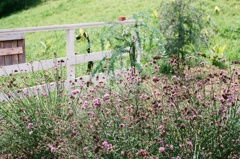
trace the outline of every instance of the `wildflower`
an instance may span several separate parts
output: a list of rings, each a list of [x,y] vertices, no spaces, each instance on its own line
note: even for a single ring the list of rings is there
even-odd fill
[[[197,95],[198,100],[199,99],[202,99],[202,96],[201,95]]]
[[[83,111],[86,107],[88,103],[86,100],[81,107],[81,108]]]
[[[164,147],[160,147],[159,149],[159,153],[160,153],[164,152],[165,148]]]
[[[180,158],[182,157],[178,156],[174,159],[182,159]]]
[[[48,145],[49,149],[50,147],[50,152],[53,153],[56,149],[53,145],[49,144]]]
[[[228,101],[229,102],[233,102],[234,101],[234,97],[232,96],[228,96],[227,102]]]
[[[220,8],[217,6],[216,5],[214,9],[215,13],[219,13],[220,12]]]
[[[73,90],[72,93],[71,91],[72,95],[76,95],[76,94],[80,93],[80,90],[76,89],[77,90]]]
[[[125,126],[122,122],[119,126],[123,128],[124,126],[125,128]]]
[[[47,95],[47,93],[43,93],[42,95],[46,97]]]
[[[28,125],[28,129],[30,129],[33,125],[34,124],[30,123]]]
[[[188,145],[192,147],[193,145],[191,141],[187,142]]]
[[[159,143],[163,143],[164,142],[163,139],[159,138],[158,141]]]
[[[107,92],[103,97],[104,101],[105,100],[109,99],[109,94]]]
[[[155,64],[154,69],[157,70],[161,67],[160,66],[156,66]]]
[[[33,132],[34,131],[30,131],[29,134],[31,135]]]
[[[158,126],[157,130],[160,130],[164,128],[164,127],[165,126],[161,125],[159,126]]]
[[[223,116],[222,119],[224,121],[225,121],[229,118],[227,116]]]
[[[108,152],[113,151],[113,147],[112,144],[109,144],[107,148],[107,150]]]
[[[222,59],[221,62],[224,63],[226,62],[226,59]]]
[[[172,76],[171,80],[174,81],[178,78],[176,76]]]
[[[125,151],[121,151],[121,155],[125,155]]]
[[[171,107],[174,107],[175,105],[172,101],[170,104]]]
[[[220,98],[219,99],[221,103],[225,102],[225,99],[222,97]]]
[[[88,148],[89,147],[84,147],[83,149],[85,152]]]
[[[103,141],[102,144],[105,148],[108,147],[108,142],[107,141]]]
[[[202,83],[201,82],[197,82],[197,84],[200,88],[202,85]]]
[[[144,157],[149,155],[148,152],[142,149],[141,149],[135,154],[138,156],[144,156]]]
[[[169,147],[172,151],[173,149],[173,145],[170,145]]]
[[[204,61],[203,63],[202,61],[200,64],[201,67],[204,67],[205,65]]]
[[[100,107],[102,104],[102,102],[100,98],[96,98],[98,99],[94,99],[93,102],[94,106],[96,107]]]

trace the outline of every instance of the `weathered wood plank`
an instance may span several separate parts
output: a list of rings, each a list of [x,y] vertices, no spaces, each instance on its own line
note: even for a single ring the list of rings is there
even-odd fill
[[[48,69],[54,67],[55,65],[64,66],[68,63],[69,63],[69,59],[66,58],[68,57],[64,57],[62,58],[53,59],[47,60],[37,61],[29,63],[18,64],[7,66],[2,67],[2,69],[0,69],[0,76],[2,76],[8,74],[17,74],[21,72],[28,72],[40,70],[44,69]],[[85,63],[91,61],[96,61],[100,60],[104,57],[111,57],[111,51],[106,51],[102,52],[97,52],[86,54],[80,55],[76,55],[76,56],[72,58],[72,64],[76,64]],[[128,53],[124,53],[123,56],[128,56]]]
[[[0,41],[17,40],[22,39],[24,39],[25,38],[24,33],[19,33],[15,34],[9,33],[7,34],[0,34]]]
[[[12,49],[19,48],[19,50],[15,50],[19,53],[17,54],[16,55],[13,51],[14,54],[12,56],[12,64],[18,64],[18,54],[22,54],[23,52],[22,47],[17,47],[17,40],[14,40],[12,43]]]
[[[6,102],[10,100],[14,100],[24,98],[22,97],[26,97],[26,93],[29,97],[36,95],[48,94],[48,93],[56,90],[57,83],[56,82],[52,82],[50,83],[44,84],[22,89],[17,90],[6,93],[0,93],[0,102]],[[90,76],[89,75],[76,78],[75,81],[76,81],[75,84],[76,86],[87,82],[90,80],[91,80],[91,82],[95,83],[97,82],[106,80],[105,74],[101,73],[96,76],[98,76],[97,78],[95,77],[93,78]],[[68,84],[72,81],[66,80],[62,82],[67,88],[71,89],[72,85],[73,86],[75,85]],[[10,99],[9,97],[10,95]]]
[[[9,55],[5,55],[7,56],[4,56],[5,61],[5,65],[11,65],[12,63],[11,56]],[[4,41],[3,46],[5,48],[12,48],[12,41]]]
[[[0,55],[0,66],[4,66],[5,61],[4,63],[4,57],[1,57]],[[0,49],[3,48],[3,42],[0,42]]]
[[[52,59],[49,60],[37,61],[29,63],[16,64],[14,65],[4,66],[1,68],[0,69],[0,76],[2,76],[12,74],[17,74],[23,72],[28,72],[40,70],[45,70],[53,67],[57,65],[61,66],[65,66],[67,59],[66,57],[62,58]]]
[[[75,24],[62,25],[46,26],[36,27],[20,28],[8,29],[4,29],[0,30],[0,34],[18,33],[35,32],[45,31],[56,30],[64,30],[71,29],[84,28],[101,27],[106,26],[110,26],[116,24],[135,24],[136,21],[134,20],[127,20],[125,21],[109,22],[110,23],[102,22],[91,23]]]
[[[17,47],[17,41],[15,41],[11,44],[13,45],[11,46],[15,48],[6,48],[0,49],[0,56],[11,55],[19,54],[23,54],[23,48],[21,47]]]
[[[26,58],[25,57],[25,40],[23,39],[21,40],[17,40],[17,45],[18,47],[22,47],[23,51],[23,54],[19,54],[18,57],[18,62],[21,63],[25,63]]]

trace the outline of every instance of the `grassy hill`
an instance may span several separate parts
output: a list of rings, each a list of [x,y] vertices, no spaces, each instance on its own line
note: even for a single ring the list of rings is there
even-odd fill
[[[68,24],[92,22],[109,21],[116,21],[118,16],[124,16],[129,17],[134,14],[140,12],[152,12],[153,10],[157,10],[162,0],[124,0],[120,1],[106,0],[46,0],[37,6],[11,15],[0,19],[0,29],[15,28],[23,27],[42,26],[62,24]],[[237,46],[240,46],[240,16],[239,12],[240,6],[240,1],[236,0],[215,0],[213,1],[205,0],[202,7],[206,14],[210,16],[215,23],[219,31],[219,36],[215,40],[216,45],[222,46],[222,45],[226,44],[226,57],[231,60],[240,59],[240,54],[239,56],[240,48]],[[28,33],[26,36],[26,43],[27,59],[28,61],[52,57],[52,53],[47,55],[43,45],[50,41],[51,41],[51,48],[48,52],[58,52],[60,57],[65,55],[65,31],[53,31],[55,32],[33,33]],[[220,9],[220,13],[216,15],[214,9],[217,5]],[[76,45],[76,52],[78,48]]]

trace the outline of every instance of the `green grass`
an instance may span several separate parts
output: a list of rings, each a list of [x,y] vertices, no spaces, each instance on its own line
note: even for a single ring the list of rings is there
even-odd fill
[[[43,26],[65,24],[74,24],[78,23],[116,21],[119,16],[131,17],[133,14],[141,12],[152,12],[153,10],[157,10],[162,0],[127,0],[123,1],[101,0],[102,1],[94,0],[46,0],[46,1],[35,7],[15,13],[7,17],[0,19],[0,29],[15,28],[24,27]],[[206,15],[210,15],[211,18],[215,23],[219,31],[218,33],[218,37],[212,45],[213,46],[217,44],[220,46],[226,44],[227,46],[225,53],[227,59],[232,60],[240,59],[240,54],[239,56],[240,48],[238,47],[240,44],[240,16],[239,12],[240,6],[240,1],[236,0],[212,0],[214,1],[204,0],[204,4],[202,6]],[[53,56],[53,52],[57,52],[59,57],[65,56],[65,31],[50,31],[52,32],[28,33],[26,35],[26,55],[27,61],[29,61],[52,58]],[[51,48],[45,53],[41,42],[45,42],[49,40],[51,41]],[[78,52],[85,53],[85,44],[77,44],[75,50]],[[217,5],[220,9],[220,14],[215,14],[214,8]],[[97,48],[93,51],[99,51]]]

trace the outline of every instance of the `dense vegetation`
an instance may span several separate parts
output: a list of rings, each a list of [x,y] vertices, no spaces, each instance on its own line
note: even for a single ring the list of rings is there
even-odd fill
[[[235,54],[239,48],[234,45],[238,43],[239,33],[239,25],[233,23],[230,30],[226,31],[228,24],[218,25],[218,21],[214,22],[210,18],[218,20],[219,16],[227,16],[226,11],[222,3],[214,4],[221,1],[209,2],[204,4],[196,2],[192,3],[187,0],[175,0],[162,4],[159,10],[155,8],[149,12],[135,14],[131,17],[136,20],[136,24],[127,26],[115,25],[98,29],[86,30],[91,39],[91,51],[97,49],[101,50],[112,49],[112,58],[106,58],[95,64],[92,73],[92,79],[96,79],[96,83],[78,78],[73,81],[68,81],[72,88],[65,89],[64,83],[65,77],[64,70],[60,64],[48,70],[28,74],[22,73],[16,76],[10,74],[2,78],[0,93],[5,93],[7,101],[0,102],[0,158],[128,158],[157,159],[161,158],[178,159],[184,158],[235,159],[240,158],[240,115],[240,88],[239,55]],[[62,49],[62,38],[52,41],[51,35],[37,34],[47,41],[41,41],[42,55],[51,54]],[[60,1],[48,1],[38,7],[44,9],[48,5],[54,4],[61,8],[67,8],[79,1],[70,1],[65,5]],[[26,92],[22,88],[29,86],[30,82],[45,85]],[[90,45],[83,38],[75,48],[82,46],[85,51],[89,49]],[[95,73],[103,71],[107,78],[104,82]],[[39,50],[38,46],[33,46],[34,41],[28,45],[28,49]],[[238,1],[224,1],[228,4],[239,6]],[[141,50],[141,62],[137,61],[137,52]],[[81,3],[91,5],[94,0],[86,0]],[[124,58],[120,55],[127,51],[129,56]],[[29,34],[27,38],[32,39],[35,34]],[[224,46],[229,38],[231,42],[228,46]],[[233,18],[228,21],[239,22]],[[49,83],[51,81],[56,81],[56,85]],[[212,12],[211,16],[207,15],[207,11]],[[137,1],[142,5],[146,1]],[[114,5],[115,1],[111,3],[106,0],[109,4]],[[165,10],[172,13],[167,15]],[[110,16],[116,16],[115,12]],[[15,18],[19,15],[11,15]],[[55,91],[49,92],[50,88]],[[61,35],[61,32],[54,35]],[[228,49],[229,45],[233,48]]]

